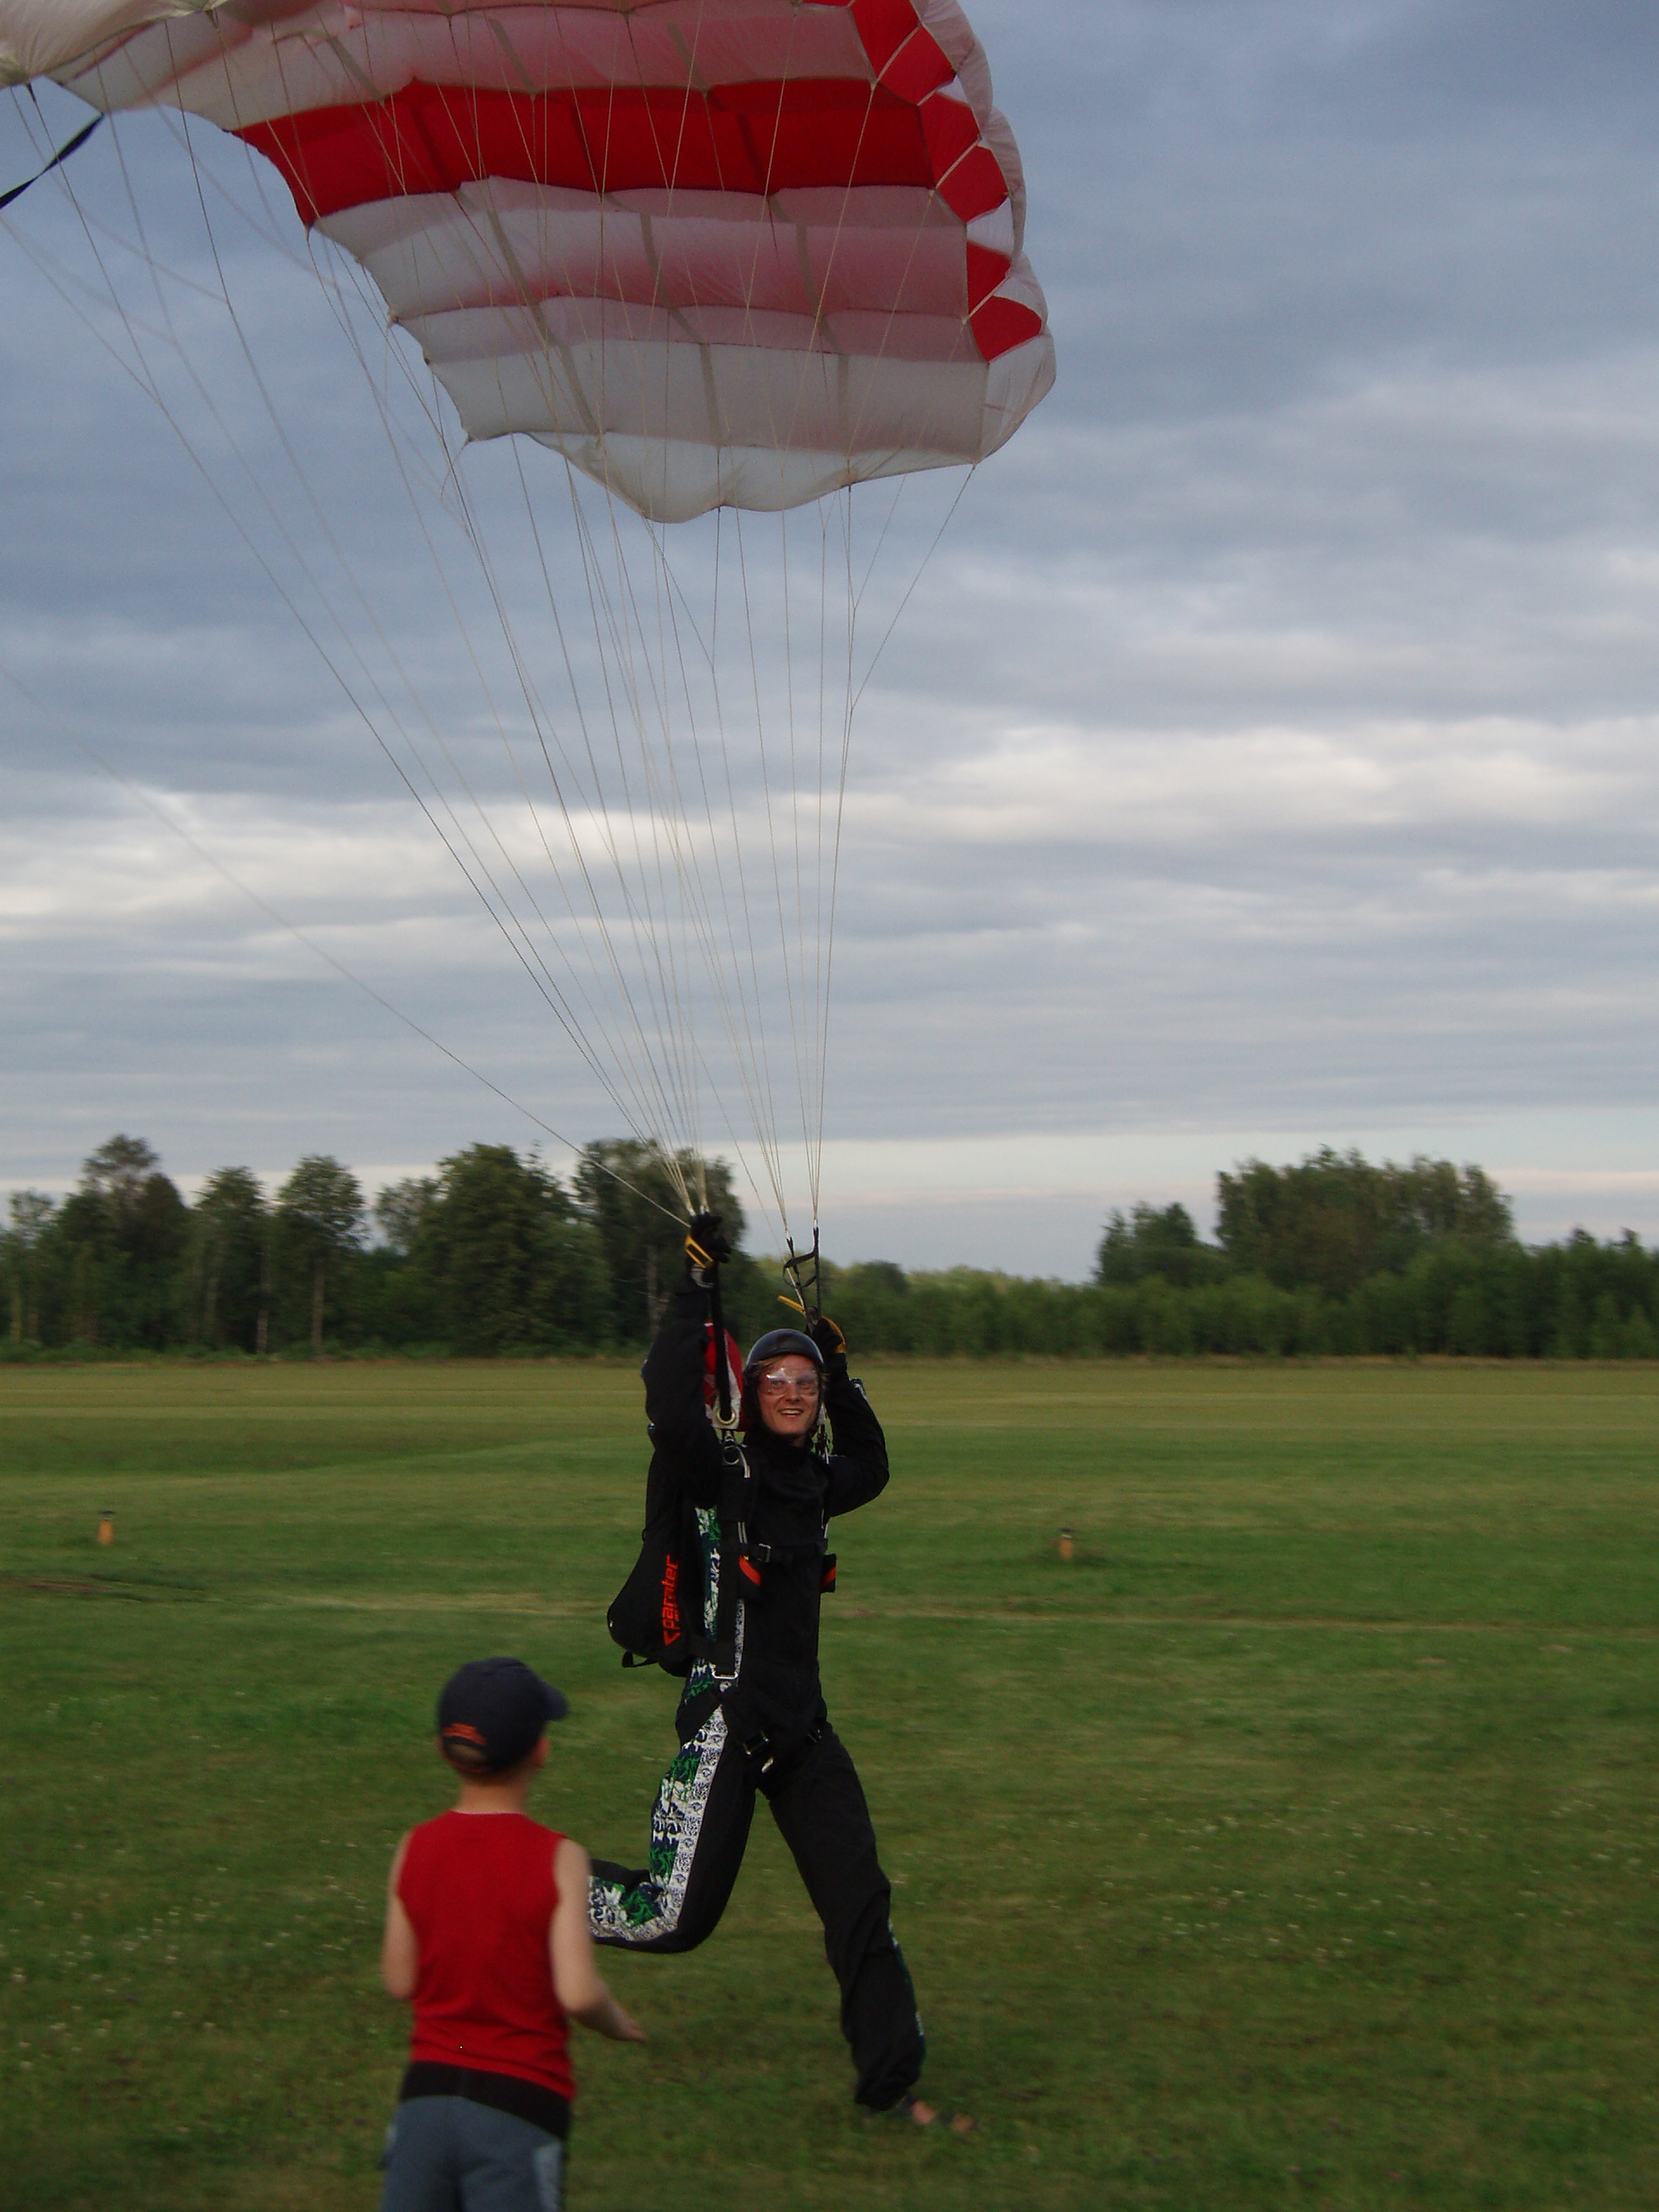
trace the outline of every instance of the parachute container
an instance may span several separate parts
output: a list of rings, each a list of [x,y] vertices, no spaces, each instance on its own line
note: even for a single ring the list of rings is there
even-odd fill
[[[206,9],[153,0],[0,0],[0,62],[15,78],[43,70],[105,111],[173,104],[238,135],[281,170],[302,218],[359,259],[451,397],[470,438],[524,434],[544,442],[653,521],[685,520],[718,505],[782,510],[860,481],[980,461],[1003,444],[1053,382],[1044,296],[1023,251],[1024,193],[1019,156],[978,42],[956,0],[599,0],[582,6],[437,4],[437,0],[232,0]]]

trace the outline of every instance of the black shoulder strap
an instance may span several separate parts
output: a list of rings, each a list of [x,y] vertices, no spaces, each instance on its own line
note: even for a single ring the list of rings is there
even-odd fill
[[[722,1441],[722,1471],[719,1503],[718,1586],[715,1631],[710,1656],[717,1673],[727,1676],[735,1671],[736,1605],[742,1592],[748,1544],[748,1528],[757,1488],[756,1479],[744,1449],[734,1433],[728,1433]]]

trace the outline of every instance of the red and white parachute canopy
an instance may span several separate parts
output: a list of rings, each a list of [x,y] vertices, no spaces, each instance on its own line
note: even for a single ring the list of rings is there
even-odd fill
[[[474,4],[457,0],[0,0],[0,76],[52,75],[101,110],[175,104],[242,137],[282,170],[303,218],[358,257],[445,386],[472,438],[524,433],[541,440],[652,519],[683,520],[720,505],[779,510],[861,480],[979,461],[1002,445],[1053,382],[1044,296],[1021,250],[1025,203],[1020,161],[979,44],[956,0],[588,0],[588,5]]]

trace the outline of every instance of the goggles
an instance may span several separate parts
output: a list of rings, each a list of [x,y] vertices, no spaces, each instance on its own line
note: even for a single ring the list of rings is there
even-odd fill
[[[817,1373],[810,1370],[799,1374],[779,1369],[765,1370],[756,1378],[760,1388],[769,1395],[780,1395],[790,1390],[798,1391],[802,1395],[816,1397],[821,1394],[821,1381]]]

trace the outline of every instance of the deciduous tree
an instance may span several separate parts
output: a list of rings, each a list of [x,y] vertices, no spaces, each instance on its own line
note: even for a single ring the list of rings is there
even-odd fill
[[[1418,1156],[1407,1165],[1368,1163],[1356,1149],[1343,1154],[1325,1147],[1296,1165],[1279,1168],[1253,1159],[1217,1177],[1219,1243],[1231,1264],[1241,1271],[1260,1272],[1284,1287],[1310,1286],[1341,1298],[1373,1273],[1402,1271],[1421,1251],[1450,1238],[1482,1250],[1511,1241],[1514,1228],[1508,1202],[1483,1170]]]
[[[228,1343],[246,1351],[264,1350],[270,1276],[269,1261],[270,1211],[257,1177],[245,1167],[226,1167],[210,1173],[192,1211],[193,1335],[215,1349]]]
[[[364,1192],[350,1171],[329,1156],[313,1155],[302,1159],[277,1195],[274,1222],[283,1262],[309,1287],[309,1338],[313,1358],[321,1357],[327,1288],[331,1281],[336,1282],[361,1244],[365,1212]]]
[[[522,1159],[509,1147],[479,1144],[443,1160],[429,1196],[423,1197],[410,1236],[410,1257],[436,1294],[442,1333],[453,1350],[472,1356],[553,1350],[594,1342],[607,1332],[608,1296],[600,1236],[537,1156]]]
[[[11,1193],[9,1201],[9,1226],[0,1240],[0,1265],[3,1266],[10,1309],[10,1337],[13,1343],[38,1342],[41,1333],[41,1297],[43,1244],[55,1212],[55,1202],[45,1193],[26,1190]]]
[[[1216,1279],[1228,1270],[1224,1256],[1200,1241],[1190,1213],[1179,1202],[1161,1209],[1138,1201],[1128,1215],[1116,1209],[1109,1217],[1097,1255],[1096,1280],[1099,1284],[1129,1283],[1156,1276],[1179,1287]]]

